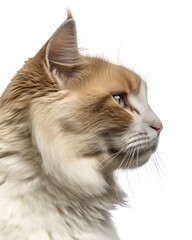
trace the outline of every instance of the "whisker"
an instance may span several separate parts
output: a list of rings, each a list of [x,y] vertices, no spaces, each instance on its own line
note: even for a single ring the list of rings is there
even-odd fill
[[[155,153],[159,160],[161,164],[161,170],[162,172],[166,172],[166,168],[163,161],[162,161],[159,151],[160,153],[160,149],[157,149],[157,151]],[[160,165],[160,164],[159,163],[159,165]],[[163,168],[163,169],[162,170],[162,168]]]
[[[119,46],[117,58],[117,64],[119,64],[120,52],[122,45],[123,41],[122,40]]]
[[[128,176],[129,172],[129,168],[132,163],[132,162],[134,159],[133,160],[132,154],[134,149],[131,149],[131,152],[129,154],[130,157],[131,155],[132,159],[129,160],[131,161],[127,161],[127,167],[126,165],[127,173],[127,178],[128,186],[134,198],[136,198],[136,197],[132,189],[129,179],[129,174]]]
[[[149,161],[149,164],[152,174],[156,176],[156,173],[153,161],[152,160],[154,159],[151,159],[151,161]],[[153,156],[151,157],[153,158]]]
[[[140,184],[139,171],[138,169],[139,165],[139,157],[138,159],[139,153],[139,148],[135,149],[137,150],[137,156],[136,160],[137,172],[137,176],[139,184]]]
[[[129,152],[126,152],[126,153],[122,160],[117,169],[118,169],[118,173],[120,170],[122,165],[123,165],[127,158],[129,154]],[[117,198],[119,198],[117,192],[117,185],[116,187],[116,194]],[[117,172],[117,176],[118,178],[118,174]],[[124,150],[123,148],[122,150]],[[126,164],[125,163],[125,165],[126,165]]]
[[[149,174],[148,169],[148,164],[145,164],[145,168],[148,182],[150,182]]]
[[[152,161],[155,167],[157,173],[160,178],[162,178],[162,177],[159,170],[159,166],[157,161],[155,155],[153,155],[153,161]]]
[[[161,164],[160,166],[157,156],[159,155],[156,155],[156,152],[153,157],[154,160],[153,163],[154,164],[156,168],[156,172],[157,172],[159,177],[163,180],[164,180],[165,176],[165,171],[164,170],[166,169],[162,169]]]
[[[101,171],[109,164],[114,160],[114,158],[118,157],[119,154],[123,152],[123,149],[120,149],[117,153],[113,154],[112,155],[108,157],[103,159],[103,161],[102,161],[98,164],[103,166],[100,168],[100,172]],[[105,162],[107,162],[103,165],[102,165],[104,161]]]
[[[102,163],[108,161],[110,159],[111,160],[115,158],[119,153],[120,152],[116,152],[118,153],[110,154],[111,155],[105,158],[105,156],[102,161],[100,161],[99,165],[100,165],[104,164]]]
[[[106,158],[105,158],[99,163],[100,167],[102,164],[102,168],[100,168],[100,170],[104,170],[102,169],[104,168],[111,162],[113,162],[111,161],[115,159],[113,158],[115,158],[119,155],[124,151],[126,151],[127,153],[128,149],[133,142],[129,142],[131,143],[126,144],[126,146],[121,147],[121,148],[118,152],[111,155]],[[140,136],[140,134],[136,133],[134,133],[131,137],[131,139],[136,136]],[[107,163],[103,165],[103,162],[105,162]],[[146,133],[143,133],[144,136]],[[121,162],[122,164],[123,159]],[[107,160],[110,159],[110,161]]]

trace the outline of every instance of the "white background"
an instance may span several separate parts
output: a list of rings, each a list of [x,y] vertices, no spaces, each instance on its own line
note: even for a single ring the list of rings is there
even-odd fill
[[[192,95],[191,87],[192,77],[192,12],[191,1],[154,0],[100,1],[70,0],[72,1],[56,0],[45,1],[7,0],[0,2],[0,93],[28,57],[32,57],[48,39],[66,17],[66,8],[70,7],[77,24],[80,47],[88,54],[104,56],[114,62],[119,62],[137,71],[148,83],[148,94],[150,104],[164,124],[158,153],[156,159],[152,158],[150,162],[140,169],[124,173],[118,172],[117,174],[121,184],[129,196],[130,208],[122,208],[114,214],[115,222],[122,240],[154,240],[171,239],[192,240],[192,197],[191,193],[192,187],[192,164],[191,149],[192,119],[191,115]]]

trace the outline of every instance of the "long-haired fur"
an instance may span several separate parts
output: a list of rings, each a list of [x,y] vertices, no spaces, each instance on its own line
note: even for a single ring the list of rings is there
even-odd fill
[[[161,123],[148,105],[146,97],[146,86],[143,80],[135,73],[125,67],[112,64],[103,59],[85,56],[81,55],[78,51],[75,21],[69,11],[67,20],[63,23],[37,54],[26,62],[7,87],[0,99],[0,234],[2,240],[99,240],[115,240],[119,239],[111,219],[110,211],[119,205],[124,205],[126,201],[125,195],[116,183],[113,172],[118,168],[133,168],[144,164],[155,150],[157,146],[159,134],[162,127]]]

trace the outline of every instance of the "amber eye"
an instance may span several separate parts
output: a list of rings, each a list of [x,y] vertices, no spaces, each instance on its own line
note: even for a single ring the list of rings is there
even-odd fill
[[[123,108],[125,108],[127,106],[126,101],[125,94],[116,94],[118,95],[114,95],[113,97],[116,102]]]

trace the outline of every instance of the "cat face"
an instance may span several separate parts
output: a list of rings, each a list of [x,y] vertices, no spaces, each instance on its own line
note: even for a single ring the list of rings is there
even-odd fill
[[[95,75],[93,68],[93,72],[87,76],[86,84],[78,87],[78,89],[70,89],[60,93],[60,97],[57,101],[53,100],[45,101],[40,105],[39,101],[36,102],[35,111],[40,110],[35,115],[43,117],[48,120],[43,120],[47,133],[52,132],[52,140],[56,139],[63,144],[64,152],[72,153],[73,158],[90,158],[92,157],[97,158],[102,169],[107,168],[115,169],[119,167],[124,168],[132,168],[141,166],[149,159],[152,153],[156,150],[162,125],[158,118],[151,109],[147,101],[147,90],[145,82],[139,76],[123,67],[110,64],[103,60],[91,59],[93,66],[99,62],[100,66]],[[59,140],[60,136],[64,140]],[[42,125],[37,123],[36,125]]]
[[[146,84],[137,74],[122,66],[112,64],[102,59],[97,58],[83,57],[78,53],[74,21],[70,15],[68,19],[53,36],[46,49],[46,62],[45,67],[49,76],[60,88],[56,95],[55,94],[46,96],[33,102],[33,111],[34,126],[41,126],[36,131],[35,136],[37,144],[41,152],[46,152],[47,157],[49,156],[43,146],[44,141],[50,139],[48,145],[60,152],[60,156],[66,156],[70,159],[85,159],[94,158],[102,170],[108,169],[125,168],[134,168],[143,165],[150,157],[157,147],[162,124],[150,107],[147,100],[147,89]]]
[[[20,109],[30,109],[26,118],[30,122],[29,127],[33,143],[39,151],[42,158],[44,168],[48,172],[58,168],[65,169],[66,174],[68,167],[78,162],[78,170],[81,169],[81,162],[94,163],[94,166],[104,171],[113,170],[119,168],[133,168],[141,166],[147,161],[157,148],[160,133],[162,129],[162,124],[150,107],[147,100],[147,90],[146,83],[134,72],[124,67],[110,63],[103,59],[83,56],[78,53],[77,41],[75,23],[69,12],[68,18],[60,27],[46,44],[35,57],[27,62],[23,70],[20,71],[14,81],[7,90],[7,95],[12,96],[7,98],[5,93],[2,102],[7,103],[14,102],[15,106],[18,104]]]

